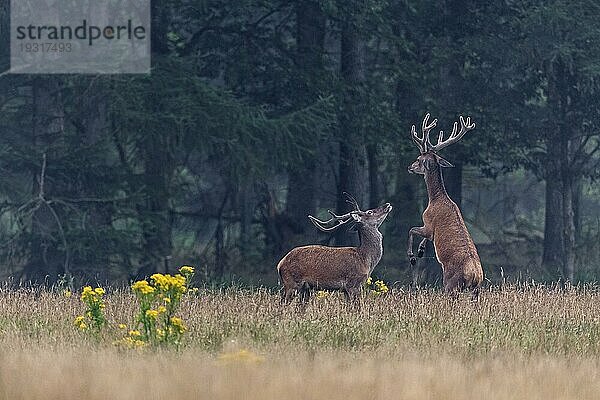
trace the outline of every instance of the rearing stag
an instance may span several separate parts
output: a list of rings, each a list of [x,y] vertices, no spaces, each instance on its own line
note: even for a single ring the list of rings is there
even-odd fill
[[[444,291],[456,297],[460,289],[472,289],[472,300],[477,300],[481,284],[483,280],[483,272],[477,250],[465,224],[459,208],[448,195],[443,182],[442,168],[454,166],[439,155],[438,151],[458,141],[469,131],[475,129],[475,124],[471,122],[470,117],[464,118],[460,115],[460,132],[458,128],[458,123],[454,121],[453,130],[447,140],[443,139],[443,130],[439,134],[437,142],[434,146],[430,140],[430,131],[437,125],[437,118],[429,123],[430,114],[428,112],[422,121],[422,136],[418,135],[414,124],[411,130],[412,139],[418,147],[421,154],[407,170],[411,173],[424,175],[429,199],[428,205],[423,214],[424,226],[411,228],[409,232],[408,247],[408,256],[413,266],[416,262],[413,252],[413,236],[418,235],[424,238],[419,245],[417,256],[423,256],[427,239],[433,241],[437,258],[442,266]]]
[[[334,290],[340,290],[344,292],[348,300],[356,300],[362,286],[380,260],[383,254],[382,235],[379,231],[379,227],[392,209],[391,205],[387,203],[377,208],[365,211],[360,210],[358,204],[354,198],[348,194],[344,193],[354,210],[341,216],[329,211],[331,217],[328,221],[322,221],[312,216],[308,216],[314,225],[323,232],[331,232],[348,223],[353,223],[360,236],[360,245],[356,247],[332,247],[317,245],[297,247],[284,256],[277,266],[281,281],[284,287],[282,301],[289,302],[295,292],[299,291],[302,302],[307,303],[311,289]]]

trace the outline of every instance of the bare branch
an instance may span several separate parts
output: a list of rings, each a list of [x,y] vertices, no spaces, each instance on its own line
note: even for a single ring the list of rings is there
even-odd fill
[[[45,197],[44,190],[46,165],[47,161],[47,156],[45,152],[43,154],[43,158],[42,167],[39,180],[39,191],[38,198],[42,200],[44,200],[44,195]]]

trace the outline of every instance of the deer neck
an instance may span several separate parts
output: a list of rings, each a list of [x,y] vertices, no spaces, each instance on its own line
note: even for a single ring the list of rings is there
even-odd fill
[[[434,170],[426,172],[425,175],[425,179],[428,193],[429,201],[430,202],[440,198],[447,198],[448,196],[444,184],[442,174],[442,170],[440,166]]]
[[[357,249],[360,255],[366,259],[369,265],[369,273],[370,275],[377,264],[378,264],[383,254],[383,250],[382,241],[383,237],[377,228],[371,227],[362,227],[358,229],[360,244]]]

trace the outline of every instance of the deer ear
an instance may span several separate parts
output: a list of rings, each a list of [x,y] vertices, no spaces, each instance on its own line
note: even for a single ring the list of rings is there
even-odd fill
[[[443,158],[439,156],[438,157],[438,162],[440,166],[441,167],[446,168],[450,168],[454,167],[454,165],[450,163],[450,162]]]

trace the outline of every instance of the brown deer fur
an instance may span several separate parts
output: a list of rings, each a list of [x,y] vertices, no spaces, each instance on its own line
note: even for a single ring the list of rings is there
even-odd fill
[[[409,232],[408,255],[413,265],[417,262],[413,254],[413,236],[417,235],[426,238],[419,244],[418,257],[423,255],[427,239],[433,241],[437,258],[442,266],[444,291],[455,296],[459,290],[466,289],[472,290],[472,299],[477,300],[483,279],[483,272],[479,255],[458,207],[447,194],[442,177],[442,167],[451,167],[452,165],[433,151],[426,132],[423,139],[430,146],[429,150],[425,145],[421,155],[417,159],[408,169],[410,173],[423,174],[425,179],[429,198],[428,206],[422,215],[424,226],[411,228]],[[455,138],[456,124],[455,129],[449,140]],[[461,116],[461,122],[464,127],[464,122]],[[474,124],[468,128],[475,128]]]
[[[347,299],[356,299],[364,283],[380,260],[383,253],[382,234],[377,230],[393,207],[388,202],[378,208],[366,211],[355,210],[341,217],[337,216],[328,221],[341,221],[332,228],[326,229],[322,228],[325,222],[310,218],[320,230],[330,231],[348,222],[355,222],[354,228],[358,231],[360,238],[360,245],[356,247],[330,247],[318,245],[312,245],[294,248],[278,263],[277,268],[284,290],[282,300],[288,303],[296,291],[299,291],[303,302],[307,302],[311,289],[324,290],[340,290],[344,292]]]

